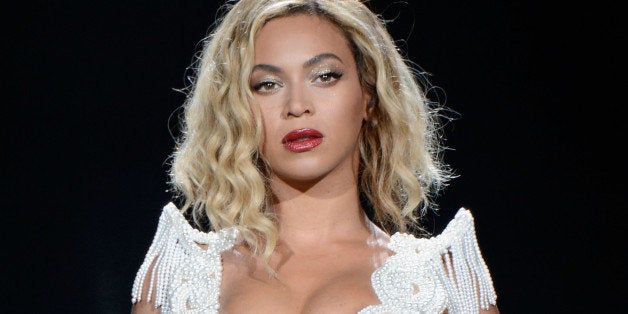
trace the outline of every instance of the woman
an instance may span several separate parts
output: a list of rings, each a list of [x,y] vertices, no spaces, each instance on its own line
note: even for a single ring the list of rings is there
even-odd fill
[[[213,231],[206,233],[194,229],[172,203],[165,207],[153,242],[133,286],[134,313],[293,313],[308,312],[331,313],[439,313],[496,312],[493,285],[476,243],[471,214],[462,209],[441,235],[430,239],[418,239],[403,233],[430,204],[429,197],[448,177],[436,156],[439,151],[434,114],[407,65],[403,61],[381,21],[358,0],[241,0],[229,10],[206,43],[193,89],[186,105],[184,135],[175,152],[171,175],[173,183],[184,199],[183,211],[190,210],[197,226],[208,225]]]

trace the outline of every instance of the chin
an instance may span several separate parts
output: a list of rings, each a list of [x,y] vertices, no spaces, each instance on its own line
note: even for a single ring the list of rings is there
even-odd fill
[[[286,172],[276,172],[275,174],[277,178],[287,183],[292,184],[303,184],[314,183],[318,182],[323,179],[324,179],[327,174],[326,172],[314,171],[305,171],[301,169],[300,171],[292,172],[284,173]]]
[[[310,186],[328,178],[334,181],[337,179],[346,180],[347,177],[352,176],[354,172],[354,164],[357,164],[359,156],[355,154],[354,158],[334,158],[334,156],[322,156],[326,154],[329,155],[329,152],[320,153],[309,156],[298,156],[298,159],[284,159],[280,162],[270,164],[274,177],[292,186]]]

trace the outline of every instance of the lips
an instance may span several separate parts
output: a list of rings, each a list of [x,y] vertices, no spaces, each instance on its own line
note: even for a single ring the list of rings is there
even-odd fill
[[[282,141],[283,146],[288,150],[294,152],[302,152],[310,150],[322,143],[323,139],[323,135],[318,131],[314,129],[308,128],[303,128],[294,130],[285,135]]]

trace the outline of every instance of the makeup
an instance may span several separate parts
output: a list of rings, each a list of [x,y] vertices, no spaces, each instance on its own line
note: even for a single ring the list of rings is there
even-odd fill
[[[314,129],[308,128],[300,128],[292,131],[285,135],[282,141],[283,146],[288,150],[296,153],[308,151],[316,147],[322,143],[323,139],[323,135],[318,131]]]

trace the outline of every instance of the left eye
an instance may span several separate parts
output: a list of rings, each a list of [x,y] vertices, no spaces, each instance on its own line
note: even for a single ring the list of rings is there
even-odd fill
[[[315,81],[325,84],[328,84],[333,82],[337,80],[341,77],[342,77],[342,73],[336,72],[326,72],[321,74],[317,77]]]

